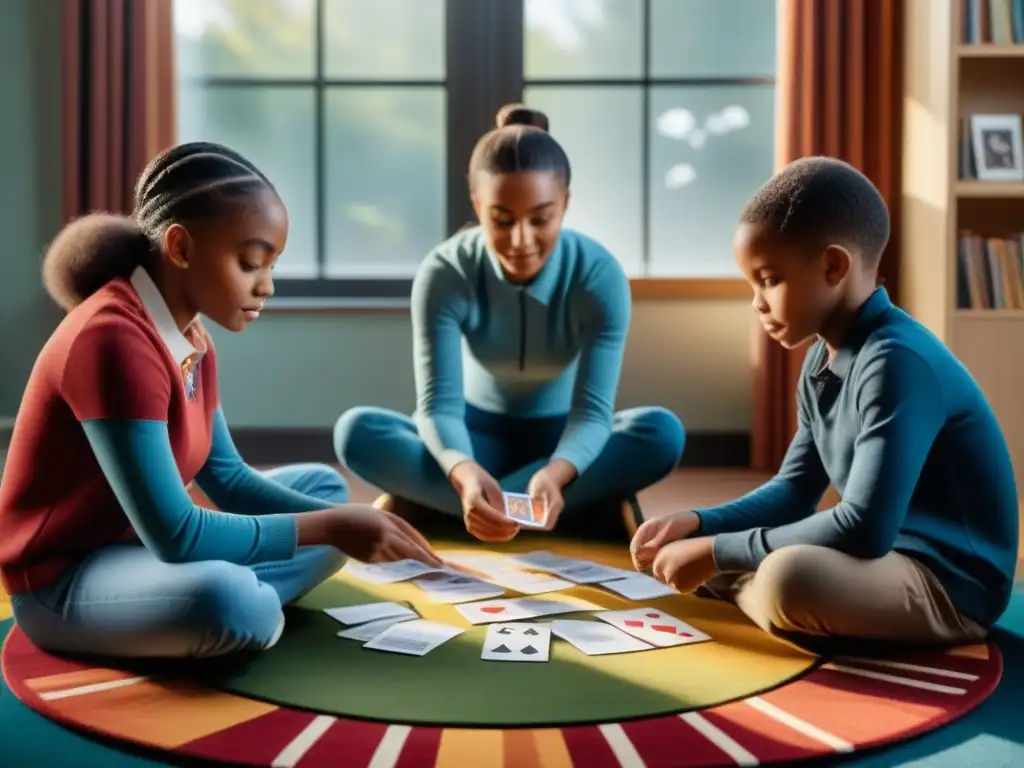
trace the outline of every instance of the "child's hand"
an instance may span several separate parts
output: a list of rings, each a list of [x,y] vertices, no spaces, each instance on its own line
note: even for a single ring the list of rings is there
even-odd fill
[[[672,542],[684,539],[698,532],[700,521],[695,512],[688,510],[661,516],[647,521],[639,527],[630,544],[630,551],[634,566],[639,571],[644,571],[650,566],[661,548]]]
[[[667,544],[656,555],[652,572],[655,578],[682,593],[692,592],[717,573],[713,555],[714,537],[707,536],[689,539],[684,539]]]
[[[337,508],[332,518],[330,538],[332,545],[351,557],[366,563],[376,563],[412,559],[432,567],[442,567],[442,562],[422,535],[407,521],[395,515],[375,508],[369,505],[351,504]]]

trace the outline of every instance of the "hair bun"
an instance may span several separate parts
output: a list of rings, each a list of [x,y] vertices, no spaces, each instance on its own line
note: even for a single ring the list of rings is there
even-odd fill
[[[546,132],[550,131],[548,117],[541,111],[517,103],[504,106],[498,112],[495,120],[497,129],[515,125],[523,125],[537,128]]]

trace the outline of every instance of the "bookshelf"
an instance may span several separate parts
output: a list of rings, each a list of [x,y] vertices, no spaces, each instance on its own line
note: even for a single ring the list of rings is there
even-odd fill
[[[937,334],[963,362],[982,387],[999,420],[1010,447],[1021,496],[1024,503],[1024,179],[980,180],[972,137],[972,115],[1024,115],[1024,0],[906,0],[902,184],[900,240],[901,276],[900,304]],[[1000,164],[988,157],[983,164]]]

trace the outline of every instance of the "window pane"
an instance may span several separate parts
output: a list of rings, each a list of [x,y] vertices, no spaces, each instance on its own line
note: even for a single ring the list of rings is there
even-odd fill
[[[314,0],[174,0],[175,48],[176,66],[180,77],[308,78],[313,76],[315,66],[314,43]]]
[[[643,76],[643,0],[525,0],[524,39],[524,66],[526,79],[565,79],[638,78]]]
[[[386,88],[336,87],[327,92],[326,158],[327,276],[411,277],[429,250],[444,239],[446,232],[446,97],[442,87],[394,87]]]
[[[769,77],[775,75],[775,35],[776,0],[651,0],[651,77]]]
[[[740,275],[733,259],[732,241],[738,216],[754,192],[767,181],[773,171],[774,135],[774,89],[766,86],[666,87],[651,88],[650,142],[651,156],[650,199],[651,277],[731,277]]]
[[[445,77],[445,0],[324,0],[325,76],[332,79],[411,79],[440,80]]]
[[[288,209],[290,224],[286,249],[278,261],[275,274],[280,277],[314,277],[318,275],[315,245],[315,217],[314,92],[312,88],[271,86],[254,87],[187,87],[178,89],[178,141],[211,141],[223,144],[243,154],[265,173],[274,184]]]
[[[529,105],[545,112],[549,117],[552,135],[562,144],[572,163],[571,199],[565,225],[595,238],[616,256],[631,277],[642,275],[642,161],[642,90],[640,86],[590,87],[537,87],[526,88],[525,97]]]

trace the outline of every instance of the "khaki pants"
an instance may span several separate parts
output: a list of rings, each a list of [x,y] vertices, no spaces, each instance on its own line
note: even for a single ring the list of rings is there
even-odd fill
[[[762,629],[803,649],[818,653],[842,652],[854,648],[859,653],[890,650],[893,644],[944,646],[982,641],[988,631],[971,619],[959,613],[932,572],[914,559],[894,552],[875,560],[861,560],[828,548],[794,544],[771,553],[754,573],[723,574],[708,581],[704,589],[714,597],[732,602]]]

